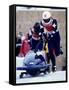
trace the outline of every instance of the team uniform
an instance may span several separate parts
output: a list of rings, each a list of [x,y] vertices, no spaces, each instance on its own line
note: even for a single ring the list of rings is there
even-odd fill
[[[32,29],[29,31],[28,36],[30,42],[29,42],[31,49],[31,50],[35,52],[35,59],[40,59],[40,62],[36,63],[39,64],[43,62],[45,62],[45,59],[44,58],[41,51],[43,50],[43,43],[42,34],[43,30],[40,30],[43,28],[40,27],[40,23],[38,22],[36,22]],[[40,54],[37,53],[41,52]]]
[[[41,32],[40,25],[37,21],[29,33],[29,37],[31,49],[32,50],[36,51],[34,52],[41,51],[43,48],[43,42],[41,34]]]
[[[51,18],[50,22],[46,24],[42,24],[44,23],[42,21],[41,24],[44,28],[44,32],[45,30],[44,35],[48,44],[49,53],[52,52],[54,52],[57,57],[60,53],[60,36],[59,32],[57,28],[57,20],[52,18]]]
[[[63,53],[60,48],[60,37],[59,30],[57,28],[58,24],[57,26],[57,20],[52,18],[51,16],[48,20],[47,18],[47,21],[43,20],[41,22],[42,27],[43,25],[44,30],[44,34],[46,41],[46,48],[48,45],[47,54],[46,52],[47,58],[48,58],[47,63],[50,63],[50,59],[51,59],[52,65],[52,71],[54,72],[56,69],[56,61],[55,56],[58,56]]]

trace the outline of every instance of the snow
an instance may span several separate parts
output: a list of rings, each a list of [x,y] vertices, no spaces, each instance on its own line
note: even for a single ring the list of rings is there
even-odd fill
[[[48,74],[44,75],[43,74],[36,77],[31,77],[30,75],[26,76],[25,77],[20,79],[18,76],[16,79],[16,83],[28,83],[41,82],[45,82],[58,81],[65,81],[66,79],[66,72],[64,71],[59,71],[55,72],[54,73],[52,72]]]
[[[19,76],[21,72],[25,72],[26,71],[16,70],[16,83],[19,83],[17,84],[22,83],[30,83],[41,82],[45,82],[58,81],[65,81],[66,79],[66,71],[57,71],[53,73],[54,72],[49,73],[44,75],[45,74],[40,74],[40,75],[36,77],[32,77],[29,75],[24,75],[24,77],[20,79]],[[16,67],[23,66],[23,63],[24,57],[19,58],[21,57],[16,57]]]
[[[23,64],[24,57],[16,57],[16,67],[20,67],[24,65]]]

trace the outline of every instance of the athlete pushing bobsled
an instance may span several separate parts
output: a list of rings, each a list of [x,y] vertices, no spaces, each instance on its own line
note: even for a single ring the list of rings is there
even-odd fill
[[[41,27],[42,26],[44,30],[44,35],[46,40],[46,44],[45,49],[48,45],[48,49],[46,54],[48,59],[47,58],[47,63],[50,63],[50,59],[52,63],[52,70],[53,72],[56,71],[56,57],[60,55],[61,54],[63,54],[62,49],[61,51],[60,40],[61,40],[60,35],[58,28],[58,23],[56,19],[52,17],[52,14],[50,12],[46,11],[44,11],[42,15]]]
[[[44,42],[43,44],[43,35],[42,37],[43,32],[41,32],[40,24],[37,22],[36,22],[32,29],[31,33],[32,31],[32,33],[30,36],[28,33],[28,38],[29,40],[28,44],[30,45],[30,49],[25,56],[24,60],[23,61],[23,67],[18,67],[17,70],[26,70],[26,73],[31,74],[29,75],[35,76],[41,73],[42,71],[45,75],[46,71],[46,69],[51,65],[48,64],[47,66],[46,62],[46,58],[44,57],[43,46]],[[21,73],[20,77],[24,76],[23,75],[23,73]]]

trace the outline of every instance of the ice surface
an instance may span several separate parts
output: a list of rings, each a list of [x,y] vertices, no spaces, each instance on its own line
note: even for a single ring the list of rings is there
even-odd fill
[[[18,76],[16,79],[16,83],[28,83],[41,82],[45,82],[58,81],[65,81],[66,79],[66,72],[64,71],[59,71],[55,72],[54,73],[52,72],[48,74],[44,75],[40,75],[36,77],[32,77],[28,75],[28,76],[25,77],[20,79]]]
[[[52,71],[51,73],[44,75],[40,75],[36,77],[32,77],[29,75],[26,76],[25,74],[24,77],[20,79],[19,76],[21,72],[26,72],[24,71],[16,70],[16,83],[28,83],[41,82],[45,82],[58,81],[65,81],[66,79],[66,71],[57,71],[53,73]],[[16,67],[21,66],[23,66],[23,63],[24,57],[19,58],[21,57],[16,57]]]

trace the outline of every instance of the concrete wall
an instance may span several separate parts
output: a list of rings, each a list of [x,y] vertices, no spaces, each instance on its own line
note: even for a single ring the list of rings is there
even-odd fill
[[[22,33],[24,34],[29,31],[29,29],[33,26],[36,21],[41,21],[42,16],[41,18],[42,14],[43,11],[17,11],[16,14],[16,31],[18,32],[22,31],[20,32],[24,32]],[[66,22],[65,17],[66,19],[65,11],[51,11],[53,17],[57,19],[58,23],[58,28],[60,32],[61,38],[61,45],[63,49],[64,54],[61,56],[61,55],[55,59],[58,59],[56,60],[57,64],[57,69],[60,70],[65,63],[66,61]]]

